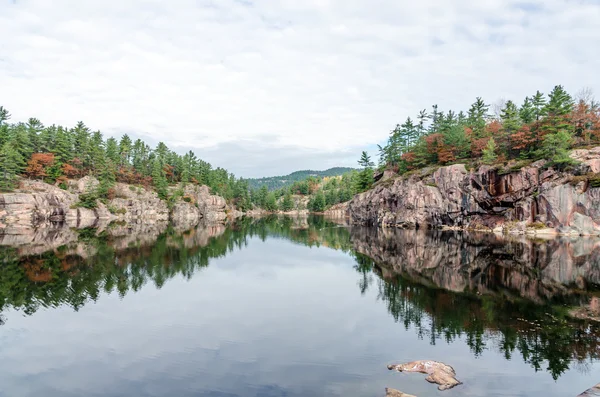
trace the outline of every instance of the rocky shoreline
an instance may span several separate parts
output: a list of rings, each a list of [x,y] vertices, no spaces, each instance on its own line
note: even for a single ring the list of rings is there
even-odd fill
[[[114,197],[104,203],[98,201],[96,208],[85,208],[81,205],[80,196],[90,192],[99,184],[94,177],[85,177],[78,180],[69,180],[67,190],[36,180],[23,180],[19,189],[11,193],[0,194],[0,228],[30,228],[53,223],[61,223],[73,228],[100,227],[114,221],[126,222],[130,224],[144,224],[170,222],[175,228],[184,230],[195,226],[202,220],[210,222],[222,222],[229,218],[240,216],[242,213],[228,206],[224,198],[211,194],[207,186],[188,185],[181,187],[183,194],[170,208],[165,201],[160,199],[155,191],[142,187],[118,183],[114,186]]]
[[[571,156],[580,163],[571,172],[561,172],[546,166],[546,162],[542,160],[529,164],[508,164],[503,167],[482,166],[477,169],[468,170],[464,164],[457,164],[436,168],[427,168],[401,176],[396,175],[389,171],[384,173],[373,189],[355,196],[351,201],[333,207],[325,214],[334,217],[347,217],[352,224],[407,228],[439,228],[490,231],[516,234],[594,236],[600,235],[600,148],[575,150]]]

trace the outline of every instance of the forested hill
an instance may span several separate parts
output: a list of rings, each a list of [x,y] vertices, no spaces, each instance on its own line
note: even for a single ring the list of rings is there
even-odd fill
[[[353,170],[353,168],[345,167],[335,167],[322,171],[306,170],[296,171],[288,175],[248,179],[246,181],[248,182],[251,189],[258,189],[265,185],[270,192],[284,187],[291,186],[294,182],[298,182],[306,179],[309,177],[321,177],[339,176]]]

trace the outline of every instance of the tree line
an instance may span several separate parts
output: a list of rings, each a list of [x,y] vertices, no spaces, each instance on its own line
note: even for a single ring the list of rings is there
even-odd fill
[[[38,118],[31,118],[24,122],[9,123],[11,116],[7,109],[0,105],[0,191],[10,191],[18,186],[19,177],[39,179],[65,187],[67,179],[78,178],[88,175],[98,178],[100,183],[94,194],[94,198],[103,199],[110,198],[113,184],[117,182],[153,187],[162,199],[167,199],[169,195],[169,185],[179,183],[189,183],[209,186],[214,193],[222,196],[243,210],[250,206],[250,194],[247,181],[238,178],[221,167],[213,168],[211,164],[197,157],[193,150],[181,155],[169,149],[165,143],[160,142],[154,149],[141,139],[132,139],[126,134],[119,139],[112,137],[105,138],[100,131],[93,131],[81,121],[71,128],[58,125],[45,126]]]
[[[573,164],[573,160],[569,157],[569,150],[574,147],[600,143],[600,104],[595,101],[589,90],[584,90],[574,98],[560,85],[556,85],[547,96],[539,91],[525,98],[520,106],[511,100],[504,101],[497,109],[496,114],[490,113],[490,106],[479,96],[467,111],[442,111],[435,104],[429,112],[425,108],[414,118],[408,117],[405,122],[396,126],[391,132],[386,144],[379,147],[379,164],[381,168],[390,167],[401,173],[431,165],[473,160],[487,164],[498,164],[512,159],[527,160],[547,159],[548,165],[563,169]]]

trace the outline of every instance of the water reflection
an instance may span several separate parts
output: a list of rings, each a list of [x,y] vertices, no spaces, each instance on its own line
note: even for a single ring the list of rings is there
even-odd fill
[[[114,224],[104,229],[65,229],[58,226],[19,234],[14,231],[0,233],[0,263],[0,325],[3,321],[2,313],[14,308],[32,316],[41,307],[69,306],[76,310],[110,292],[117,291],[121,297],[137,291],[150,282],[159,289],[175,276],[190,278],[210,264],[211,260],[244,248],[251,238],[289,240],[304,246],[324,246],[346,252],[355,259],[360,294],[376,287],[379,298],[396,321],[433,345],[465,340],[476,358],[489,350],[499,351],[507,360],[519,358],[537,371],[546,369],[555,379],[575,364],[580,371],[600,356],[600,327],[589,317],[598,315],[596,286],[600,283],[600,244],[592,240],[567,240],[533,241],[501,238],[497,236],[443,232],[423,232],[345,227],[319,217],[305,218],[244,219],[232,225],[205,225],[183,232],[161,225],[146,226]]]

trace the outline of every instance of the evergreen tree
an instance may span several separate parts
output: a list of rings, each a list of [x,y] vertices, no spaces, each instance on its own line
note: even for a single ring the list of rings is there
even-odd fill
[[[56,136],[54,142],[54,146],[52,150],[56,155],[59,161],[65,162],[69,162],[75,157],[81,157],[83,153],[76,152],[74,153],[72,140],[71,139],[72,135],[66,130],[62,127],[59,126],[56,130]]]
[[[31,145],[30,138],[26,128],[25,124],[19,123],[11,129],[11,137],[8,139],[13,142],[15,148],[24,159],[29,159],[33,153],[33,149]]]
[[[106,156],[112,163],[113,164],[119,164],[120,162],[120,153],[119,146],[116,139],[112,137],[111,137],[106,140]]]
[[[291,194],[288,191],[283,197],[283,199],[281,205],[281,209],[284,211],[290,211],[293,209],[294,205]]]
[[[9,120],[11,117],[11,116],[8,110],[2,106],[0,106],[0,125],[5,124],[5,122]]]
[[[6,142],[0,149],[0,191],[9,191],[15,188],[17,184],[18,176],[22,171],[24,160],[12,143]],[[0,106],[0,117],[2,116],[1,112],[2,108]]]
[[[565,130],[559,130],[558,132],[544,136],[541,152],[541,156],[549,161],[551,165],[556,167],[559,169],[563,169],[568,166],[574,164],[575,162],[570,156],[569,149],[573,141],[572,134]]]
[[[326,200],[323,191],[319,190],[312,198],[309,202],[309,209],[314,212],[321,212],[325,211],[326,207]]]
[[[570,115],[573,109],[573,99],[564,89],[561,85],[556,85],[550,94],[548,102],[544,108],[546,115],[542,128],[545,133],[556,133],[560,131],[564,131],[570,134],[573,134],[573,127],[570,121]]]
[[[485,132],[485,128],[489,115],[488,116],[489,105],[485,104],[485,103],[481,97],[477,97],[475,102],[471,106],[468,112],[467,121],[468,125],[472,130],[475,137],[480,138],[484,136]]]
[[[26,124],[27,128],[27,132],[29,137],[29,141],[31,146],[32,152],[37,152],[41,151],[39,140],[39,136],[40,132],[44,129],[44,127],[40,120],[36,118],[30,118]]]
[[[89,141],[88,149],[89,157],[89,166],[94,174],[97,175],[101,172],[101,168],[105,163],[105,151],[103,137],[100,131],[95,131],[92,135]]]
[[[272,211],[273,212],[278,210],[277,201],[276,196],[274,192],[271,192],[267,194],[267,195],[264,208],[268,211]]]
[[[533,102],[529,97],[526,97],[519,111],[519,115],[521,120],[524,124],[528,124],[532,123],[535,119],[536,113]]]
[[[501,146],[504,153],[510,153],[512,146],[511,139],[511,135],[517,132],[521,126],[519,111],[517,107],[512,100],[508,100],[505,105],[501,110],[500,114],[500,118],[502,121],[502,137]]]
[[[168,193],[167,189],[168,185],[166,177],[160,159],[157,157],[155,157],[152,163],[152,181],[155,188],[160,198],[164,200],[168,197]]]
[[[534,95],[532,99],[532,103],[534,111],[534,116],[536,121],[539,121],[545,114],[545,110],[546,100],[544,94],[543,94],[539,91],[537,91],[535,95]]]
[[[120,161],[119,163],[121,166],[130,164],[132,151],[133,150],[131,138],[126,134],[122,136],[122,137],[119,143],[119,151]]]
[[[444,132],[444,144],[450,147],[458,158],[464,158],[468,155],[470,147],[470,141],[466,135],[464,127],[458,124],[454,124],[449,127]]]
[[[97,196],[103,199],[109,197],[109,192],[111,188],[115,185],[116,180],[115,175],[116,167],[112,160],[105,157],[102,161],[103,161],[103,165],[99,177],[99,182],[97,190]]]
[[[73,137],[74,150],[77,156],[81,160],[83,167],[88,168],[90,164],[91,158],[89,151],[90,129],[80,120],[75,127],[69,132]]]
[[[496,161],[497,157],[496,152],[495,154],[496,149],[496,145],[493,137],[491,137],[488,141],[488,142],[486,146],[482,151],[482,155],[483,153],[482,159],[483,163],[488,164],[492,164]]]
[[[417,116],[418,121],[417,128],[417,139],[425,135],[426,131],[426,129],[425,125],[429,117],[428,113],[427,113],[426,109],[424,109],[419,112],[418,118]]]
[[[359,175],[357,188],[360,192],[367,190],[372,186],[373,182],[373,168],[374,164],[371,160],[370,157],[366,151],[363,151],[360,159],[357,163],[363,168]]]
[[[428,131],[430,133],[434,133],[438,132],[443,116],[443,112],[438,111],[438,105],[436,104],[432,106],[432,111],[429,115],[429,119],[431,120]]]

